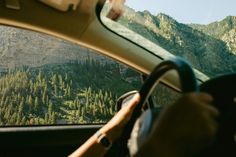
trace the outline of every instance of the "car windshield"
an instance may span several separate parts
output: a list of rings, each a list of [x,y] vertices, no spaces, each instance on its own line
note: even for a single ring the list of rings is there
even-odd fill
[[[108,4],[102,15],[102,20],[109,28],[132,41],[153,52],[160,57],[164,59],[172,55],[180,56],[184,58],[196,69],[200,71],[210,78],[218,76],[227,73],[236,72],[236,12],[235,8],[236,2],[235,0],[226,0],[222,1],[206,0],[193,1],[185,0],[147,0],[143,1],[131,0],[126,0],[125,5],[122,9],[124,10],[122,16],[117,20],[112,22],[105,16],[111,6],[111,1],[106,3]]]

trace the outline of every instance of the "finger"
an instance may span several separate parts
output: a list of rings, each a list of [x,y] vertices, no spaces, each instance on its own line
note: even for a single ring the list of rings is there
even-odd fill
[[[184,94],[177,102],[177,104],[182,105],[180,106],[185,105],[189,105],[187,106],[192,105],[190,106],[194,105],[198,105],[200,103],[208,104],[208,103],[210,104],[213,100],[212,96],[206,93],[200,93],[194,92],[192,93]]]
[[[197,95],[196,94],[197,98],[198,100],[199,98],[199,100],[204,102],[207,103],[211,103],[213,100],[213,98],[210,94],[202,92],[200,93],[196,93]]]
[[[128,104],[121,108],[121,109],[117,114],[123,117],[123,116],[127,116],[129,113],[130,115],[140,100],[140,94],[138,93],[136,93],[131,99],[126,102],[124,102]]]
[[[128,119],[129,121],[131,114],[132,116],[132,113],[134,109],[140,100],[140,94],[138,93],[136,93],[131,100],[130,99],[128,103],[127,101],[128,104],[121,109],[121,110],[117,113],[121,115],[119,116],[123,118],[121,119]]]
[[[126,105],[125,109],[127,106],[127,110],[132,111],[136,106],[139,102],[140,100],[140,94],[138,93],[136,93],[128,103],[128,105]]]
[[[218,126],[219,128],[217,121],[216,122],[215,118],[213,118],[210,116],[208,115],[210,114],[205,114],[205,124],[207,125],[206,128],[207,130],[205,131],[206,135],[206,137],[209,137],[210,139],[215,136],[218,130]]]
[[[204,107],[207,113],[212,116],[215,117],[219,116],[220,113],[219,112],[213,105],[209,104],[203,104]]]
[[[197,101],[201,103],[199,103],[208,113],[209,114],[215,117],[219,115],[219,111],[212,105],[213,99],[213,98],[210,94],[206,93],[197,93],[196,98],[197,99],[199,100]]]

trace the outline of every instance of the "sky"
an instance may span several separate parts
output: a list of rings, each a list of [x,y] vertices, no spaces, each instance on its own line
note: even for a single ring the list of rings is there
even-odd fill
[[[150,11],[152,14],[156,15],[160,12],[164,13],[172,17],[178,21],[179,22],[188,24],[191,23],[204,24],[208,24],[212,22],[219,21],[230,15],[232,16],[236,16],[236,0],[126,0],[126,4],[137,11],[141,11],[146,10]]]

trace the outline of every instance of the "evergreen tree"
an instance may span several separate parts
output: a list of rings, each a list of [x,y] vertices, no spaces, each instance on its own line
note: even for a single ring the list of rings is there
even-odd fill
[[[36,113],[39,109],[39,101],[38,97],[36,97],[34,103],[34,110]]]

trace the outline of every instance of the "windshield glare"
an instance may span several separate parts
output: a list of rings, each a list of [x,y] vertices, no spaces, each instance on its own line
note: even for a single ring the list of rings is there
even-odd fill
[[[236,11],[234,7],[236,5],[236,1],[232,0],[218,1],[209,0],[205,1],[201,0],[197,1],[179,0],[181,1],[170,0],[166,1],[146,0],[147,1],[126,0],[122,16],[117,20],[116,25],[108,24],[107,20],[102,21],[109,27],[120,34],[149,49],[163,58],[173,55],[180,56],[184,58],[195,68],[210,77],[213,77],[227,73],[231,73],[236,71]],[[137,40],[136,34],[138,34],[147,39],[147,41],[141,40]],[[168,51],[161,51],[155,46],[158,46]],[[118,27],[118,24],[127,27]]]

